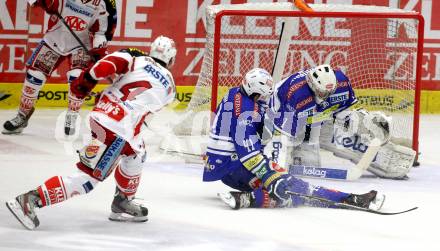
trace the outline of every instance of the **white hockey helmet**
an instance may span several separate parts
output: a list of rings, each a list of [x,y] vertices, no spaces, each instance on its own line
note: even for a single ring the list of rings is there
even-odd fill
[[[166,64],[167,68],[171,68],[171,67],[174,63],[177,51],[176,49],[175,42],[171,39],[167,37],[163,36],[160,36],[155,39],[151,45],[149,56],[151,57],[162,61]]]
[[[265,70],[260,68],[255,68],[246,73],[245,77],[243,80],[242,87],[248,96],[251,96],[257,94],[260,96],[259,99],[264,100],[270,96],[273,92],[273,79],[271,75]]]
[[[332,94],[333,94],[337,87],[337,81],[336,76],[333,70],[329,64],[323,64],[325,65],[320,65],[310,70],[307,74],[306,78],[309,86],[315,94],[315,100],[318,104],[323,102],[325,100]]]

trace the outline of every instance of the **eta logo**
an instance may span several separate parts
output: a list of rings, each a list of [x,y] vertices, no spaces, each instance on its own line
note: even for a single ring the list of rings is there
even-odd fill
[[[82,31],[86,29],[87,24],[85,21],[78,17],[74,16],[67,16],[64,18],[66,22],[71,29],[75,31]]]

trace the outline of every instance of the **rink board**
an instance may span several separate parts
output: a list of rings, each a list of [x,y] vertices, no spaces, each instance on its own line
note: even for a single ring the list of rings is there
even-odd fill
[[[398,107],[398,112],[408,112],[405,102],[402,97],[412,97],[413,92],[404,90],[385,90],[357,89],[356,93],[359,100],[359,105],[370,110],[378,105]],[[52,84],[48,83],[40,90],[37,107],[46,108],[61,108],[67,106],[68,84]],[[0,83],[0,109],[14,109],[18,107],[20,98],[22,85],[15,83]],[[440,113],[440,91],[434,91],[422,90],[421,97],[421,113]],[[172,108],[178,110],[184,110],[187,106],[193,94],[195,86],[177,86],[177,92],[176,101],[172,104]],[[94,105],[95,97],[88,97],[85,103],[86,108]],[[107,84],[100,84],[95,87],[94,91],[99,92],[106,88]],[[219,88],[219,97],[227,90],[224,88]],[[412,105],[413,100],[408,103]]]

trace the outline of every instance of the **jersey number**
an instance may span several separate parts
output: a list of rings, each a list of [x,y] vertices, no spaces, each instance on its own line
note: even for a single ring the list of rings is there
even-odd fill
[[[255,148],[253,144],[253,141],[250,139],[245,139],[243,142],[243,146],[248,150],[246,151],[251,152],[255,150]]]
[[[120,99],[123,101],[130,101],[135,99],[137,95],[138,95],[147,90],[151,88],[151,84],[147,81],[138,81],[140,82],[136,82],[125,85],[121,88],[121,91],[124,96]]]

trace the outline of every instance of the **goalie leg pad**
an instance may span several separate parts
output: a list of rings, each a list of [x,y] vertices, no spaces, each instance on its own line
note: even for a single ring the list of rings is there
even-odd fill
[[[373,161],[368,168],[369,171],[378,176],[384,178],[402,179],[406,177],[406,175],[410,170],[413,164],[414,159],[416,155],[415,151],[408,147],[396,144],[391,140],[381,146]],[[320,144],[322,148],[332,152],[335,156],[352,161],[354,163],[358,163],[368,148],[369,139],[363,139],[361,135],[355,134],[351,135],[341,130],[336,129],[332,123],[327,123],[323,126],[320,140]]]
[[[416,156],[416,152],[411,148],[395,144],[393,142],[389,142],[384,146],[380,149],[375,159],[367,170],[378,176],[383,178],[400,179],[406,179],[409,172],[413,165]]]

